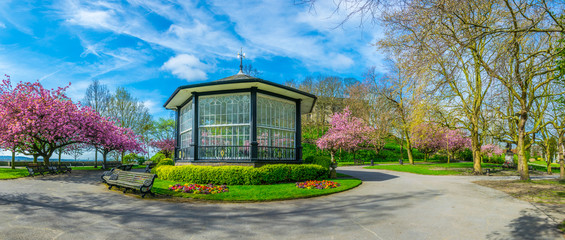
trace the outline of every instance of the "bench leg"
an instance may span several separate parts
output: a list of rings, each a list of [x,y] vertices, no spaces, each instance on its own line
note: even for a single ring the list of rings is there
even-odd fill
[[[113,186],[111,185],[110,184],[108,189],[109,189],[110,191]]]
[[[127,192],[128,188],[124,188],[123,193],[125,194]]]

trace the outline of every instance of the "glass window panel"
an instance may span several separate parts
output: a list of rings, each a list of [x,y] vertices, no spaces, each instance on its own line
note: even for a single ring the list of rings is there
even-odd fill
[[[277,98],[262,94],[258,94],[257,107],[257,119],[258,123],[257,132],[257,138],[260,148],[258,153],[260,158],[275,159],[293,159],[294,157],[296,104],[292,101]]]
[[[250,153],[248,148],[250,138],[249,133],[250,124],[249,120],[250,108],[250,93],[243,93],[241,94],[231,94],[204,96],[200,97],[199,106],[200,109],[205,109],[200,116],[200,124],[199,129],[200,145],[199,158],[206,159],[235,158],[250,158]]]

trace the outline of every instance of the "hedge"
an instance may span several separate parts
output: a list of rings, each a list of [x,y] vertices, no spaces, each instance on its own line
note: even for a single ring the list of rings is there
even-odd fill
[[[286,182],[293,182],[310,180],[328,178],[328,170],[321,166],[312,164],[295,165],[297,164],[273,164],[256,168],[248,166],[196,166],[192,165],[180,166],[173,166],[163,165],[155,167],[152,172],[157,174],[158,178],[164,180],[203,184],[249,185],[272,184]]]
[[[331,165],[331,157],[327,156],[309,156],[304,159],[304,163],[307,164],[314,164],[319,165],[329,170]]]
[[[160,160],[158,164],[155,166],[168,165],[174,165],[174,161],[172,159],[168,158],[163,158],[165,159]]]

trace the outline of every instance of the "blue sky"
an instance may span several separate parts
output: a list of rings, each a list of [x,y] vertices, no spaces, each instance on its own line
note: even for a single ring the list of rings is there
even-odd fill
[[[2,0],[0,4],[0,73],[11,75],[13,81],[33,81],[39,79],[46,87],[56,87],[72,83],[68,93],[75,100],[82,99],[86,88],[94,78],[108,85],[112,90],[119,86],[125,87],[146,104],[152,114],[157,117],[169,115],[162,105],[177,86],[193,83],[211,81],[237,73],[239,64],[237,53],[242,46],[248,58],[245,61],[261,71],[264,79],[280,83],[290,79],[300,80],[309,75],[334,75],[361,79],[366,68],[378,64],[382,57],[372,44],[379,37],[377,27],[365,24],[361,29],[356,18],[340,27],[344,12],[334,13],[335,7],[333,1],[318,1],[313,10],[307,5],[296,5],[293,0],[253,1],[209,1],[205,2],[128,0],[124,1],[78,1],[72,0],[36,1]]]
[[[121,85],[146,104],[154,118],[171,115],[161,106],[178,86],[194,83],[212,81],[238,73],[239,61],[236,54],[242,47],[247,56],[246,63],[250,63],[262,73],[261,78],[280,83],[290,79],[300,80],[311,75],[331,75],[361,79],[366,69],[371,66],[379,66],[383,57],[372,44],[380,37],[379,27],[365,24],[361,28],[359,19],[353,19],[340,26],[346,12],[334,12],[336,7],[333,1],[319,0],[313,9],[308,5],[296,5],[294,0],[250,1],[216,1],[194,2],[178,0],[147,1],[143,0],[111,1],[106,0],[86,1],[69,0],[37,1],[1,0],[0,5],[0,73],[11,75],[13,81],[40,81],[46,87],[52,88],[72,83],[67,94],[74,100],[82,99],[86,89],[93,79],[98,79],[113,90]]]

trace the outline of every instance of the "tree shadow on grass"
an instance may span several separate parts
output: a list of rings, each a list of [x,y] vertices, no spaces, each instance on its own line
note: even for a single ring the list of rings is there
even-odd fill
[[[391,179],[398,178],[398,176],[388,174],[374,171],[353,170],[351,169],[338,169],[337,171],[340,173],[344,174],[349,175],[362,180],[363,181],[375,181],[375,182],[391,180]]]

